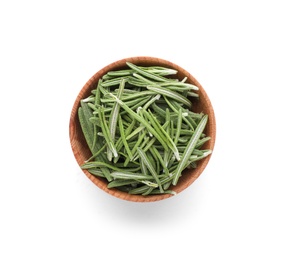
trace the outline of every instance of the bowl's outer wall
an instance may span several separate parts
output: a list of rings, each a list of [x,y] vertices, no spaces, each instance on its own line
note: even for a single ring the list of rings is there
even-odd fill
[[[209,118],[204,133],[212,138],[202,147],[205,149],[209,149],[214,150],[216,135],[216,125],[214,111],[208,95],[198,81],[188,72],[179,66],[169,61],[158,58],[143,56],[141,57],[133,57],[124,59],[114,62],[103,68],[91,77],[81,90],[76,99],[73,106],[70,118],[69,128],[70,142],[75,157],[79,165],[89,158],[91,154],[85,141],[78,119],[78,109],[80,105],[80,100],[90,95],[92,90],[96,88],[99,79],[109,71],[127,68],[126,63],[128,61],[136,65],[149,66],[162,66],[172,68],[178,70],[177,78],[182,79],[186,76],[188,78],[187,82],[194,84],[199,88],[199,102],[195,99],[191,99],[193,104],[192,111],[208,114]],[[118,198],[135,202],[150,202],[164,199],[174,196],[169,194],[142,196],[143,195],[131,195],[116,189],[107,189],[107,181],[90,174],[87,170],[83,170],[87,177],[102,190]],[[211,155],[210,155],[198,162],[197,169],[185,170],[179,180],[178,184],[170,188],[177,193],[178,193],[190,186],[201,174],[209,162]]]

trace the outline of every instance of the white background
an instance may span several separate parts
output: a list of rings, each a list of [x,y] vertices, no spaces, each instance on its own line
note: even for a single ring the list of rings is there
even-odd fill
[[[222,1],[156,1],[34,1],[1,1],[0,6],[0,104],[1,122],[0,149],[1,153],[0,184],[0,259],[180,259],[232,259],[287,259],[287,199],[286,165],[287,129],[286,125],[287,51],[287,21],[285,1]],[[117,199],[103,192],[86,178],[77,165],[70,147],[68,131],[70,112],[77,94],[89,78],[102,67],[123,58],[145,55],[162,58],[173,62],[189,71],[204,87],[213,103],[217,122],[217,137],[214,152],[206,169],[197,181],[186,190],[173,198],[149,204],[134,203]]]

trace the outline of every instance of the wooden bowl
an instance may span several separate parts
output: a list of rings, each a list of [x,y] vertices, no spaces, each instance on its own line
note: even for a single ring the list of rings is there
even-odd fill
[[[75,100],[71,113],[69,127],[69,132],[71,147],[77,162],[80,165],[91,156],[91,154],[86,143],[80,126],[77,112],[80,104],[80,100],[89,96],[92,90],[96,88],[98,80],[109,71],[127,68],[126,63],[128,61],[136,65],[149,66],[163,66],[175,69],[178,71],[177,77],[182,80],[185,76],[189,79],[186,81],[198,86],[199,101],[192,100],[193,104],[192,111],[208,114],[209,119],[204,132],[211,137],[211,140],[204,144],[203,149],[209,149],[213,150],[215,144],[216,132],[216,125],[214,111],[208,95],[198,81],[188,72],[174,63],[162,59],[151,57],[141,56],[143,57],[133,57],[120,60],[107,65],[91,77],[83,87]],[[95,184],[104,191],[118,198],[135,202],[150,202],[162,200],[175,195],[168,194],[143,196],[141,195],[132,195],[114,188],[112,189],[107,188],[107,181],[99,177],[90,174],[87,170],[83,170],[84,174]],[[180,178],[178,183],[178,185],[169,187],[178,194],[179,193],[191,185],[201,174],[209,162],[211,155],[210,155],[199,161],[196,169],[186,169]]]

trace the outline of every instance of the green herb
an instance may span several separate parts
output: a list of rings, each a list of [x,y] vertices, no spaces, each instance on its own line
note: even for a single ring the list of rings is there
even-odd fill
[[[192,111],[192,99],[198,98],[198,87],[188,82],[186,77],[181,80],[173,78],[178,72],[173,69],[157,66],[144,67],[127,62],[128,69],[107,72],[99,81],[96,88],[92,90],[90,95],[82,100],[78,112],[79,121],[87,144],[91,152],[91,156],[80,166],[97,177],[106,179],[108,188],[114,188],[133,194],[141,194],[145,196],[156,194],[175,194],[171,187],[177,185],[180,177],[183,173],[184,169],[196,167],[196,162],[211,154],[212,151],[200,148],[211,139],[203,133],[209,116]]]
[[[182,159],[179,163],[175,172],[175,174],[174,178],[172,182],[173,185],[176,185],[180,176],[180,175],[185,167],[186,167],[187,162],[189,159],[200,137],[200,136],[204,129],[206,125],[208,117],[206,114],[201,120],[197,127],[188,144],[183,154]]]

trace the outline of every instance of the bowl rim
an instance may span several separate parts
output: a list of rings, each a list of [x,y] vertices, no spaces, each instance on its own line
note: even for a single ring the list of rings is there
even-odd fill
[[[187,177],[182,181],[183,174],[179,181],[180,185],[173,186],[171,189],[175,191],[178,195],[188,187],[200,176],[206,167],[214,151],[216,135],[216,123],[214,110],[211,102],[205,90],[199,82],[188,71],[176,64],[167,60],[150,56],[133,56],[135,57],[124,58],[113,62],[105,66],[94,74],[84,85],[78,94],[74,102],[70,116],[69,127],[69,132],[70,144],[75,158],[79,166],[83,163],[82,156],[78,149],[77,144],[75,125],[77,122],[77,111],[81,100],[86,92],[95,88],[99,79],[109,71],[126,67],[126,62],[130,62],[138,65],[151,64],[150,66],[154,65],[165,66],[175,69],[179,72],[178,74],[184,75],[188,78],[187,82],[191,82],[199,88],[200,98],[205,101],[208,112],[208,122],[207,124],[210,130],[208,135],[212,138],[208,142],[208,149],[212,149],[212,153],[200,161],[199,166],[192,172],[191,176]],[[97,186],[104,191],[109,194],[120,199],[133,202],[153,202],[163,200],[172,197],[176,195],[168,194],[150,195],[146,196],[129,194],[120,190],[107,188],[106,181],[89,173],[87,170],[81,169],[86,176]]]

